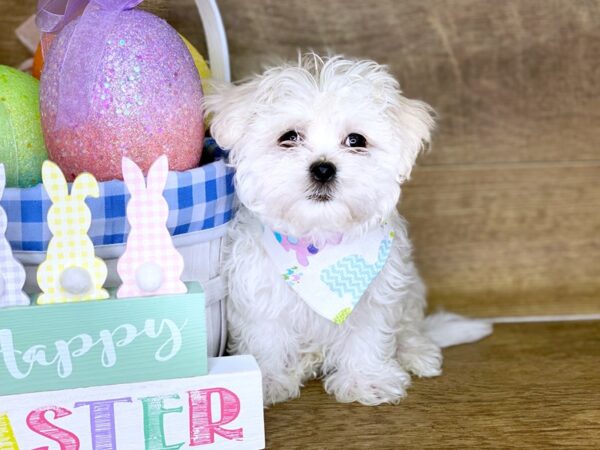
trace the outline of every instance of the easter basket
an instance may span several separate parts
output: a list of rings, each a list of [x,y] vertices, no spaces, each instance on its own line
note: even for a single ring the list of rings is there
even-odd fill
[[[173,238],[173,243],[184,258],[185,264],[182,280],[200,282],[205,290],[208,350],[210,357],[223,354],[226,336],[224,302],[225,292],[223,283],[219,275],[221,248],[228,223],[232,216],[234,199],[233,170],[225,164],[222,152],[211,139],[206,139],[204,152],[212,162],[185,172],[169,172],[166,186],[163,194],[169,206],[169,215],[167,226]],[[44,259],[51,236],[46,215],[52,203],[42,184],[29,188],[6,188],[1,203],[6,212],[8,220],[6,235],[15,255],[25,267],[27,276],[24,290],[29,293],[39,292],[36,277],[37,267]],[[129,229],[125,211],[129,196],[124,181],[114,180],[100,183],[100,197],[85,199],[93,217],[89,235],[95,246],[96,254],[106,262],[108,269],[108,276],[105,286],[111,288],[118,286],[120,282],[116,269],[117,260],[124,251]]]
[[[200,282],[205,294],[208,356],[219,356],[224,353],[226,341],[225,287],[219,273],[222,246],[228,223],[232,219],[234,201],[233,170],[225,164],[223,151],[216,146],[214,140],[206,137],[201,166],[182,172],[169,172],[166,186],[163,194],[169,206],[167,226],[175,246],[184,258],[185,266],[182,279],[187,282]],[[51,202],[42,184],[28,188],[6,188],[1,203],[6,212],[8,220],[6,235],[15,256],[24,266],[27,274],[24,290],[31,295],[39,292],[36,276],[37,267],[44,260],[49,242],[52,236],[47,223],[47,215]],[[123,181],[113,180],[99,183],[100,193],[99,198],[87,198],[86,202],[92,214],[92,222],[88,233],[95,246],[96,255],[107,263],[108,275],[105,285],[109,289],[118,286],[120,281],[116,268],[118,258],[124,253],[129,227],[125,210],[129,195]],[[195,0],[204,28],[213,80],[230,81],[230,72],[226,36],[217,5],[215,0]],[[32,49],[38,44],[25,30],[31,29],[31,20],[29,26],[25,24],[16,32],[20,39]]]

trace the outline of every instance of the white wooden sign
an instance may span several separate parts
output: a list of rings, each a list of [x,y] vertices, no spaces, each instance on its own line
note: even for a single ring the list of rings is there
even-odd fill
[[[209,358],[209,372],[206,376],[94,387],[0,397],[0,450],[32,449],[47,450],[153,450],[200,449],[261,449],[265,446],[261,373],[256,362],[252,356],[234,356],[219,358]]]

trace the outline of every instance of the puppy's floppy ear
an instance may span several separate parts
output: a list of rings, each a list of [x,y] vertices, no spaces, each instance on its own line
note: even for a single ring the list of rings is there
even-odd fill
[[[254,87],[253,83],[246,83],[239,85],[220,83],[213,83],[211,93],[205,97],[203,101],[206,113],[211,115],[211,133],[218,145],[225,149],[231,150],[235,150],[236,144],[242,137],[249,122],[251,114],[251,106],[253,102]]]
[[[409,178],[414,164],[419,154],[431,141],[431,134],[435,125],[435,111],[424,101],[409,99],[401,95],[399,90],[391,97],[388,108],[388,113],[394,124],[399,141],[400,149],[402,156],[399,169],[400,182]]]

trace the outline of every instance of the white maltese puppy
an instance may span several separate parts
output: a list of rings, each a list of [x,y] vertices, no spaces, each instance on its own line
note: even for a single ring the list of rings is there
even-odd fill
[[[385,67],[372,61],[345,59],[341,57],[321,58],[311,53],[300,58],[298,63],[275,67],[239,85],[222,86],[205,99],[207,110],[213,114],[211,131],[218,144],[230,150],[230,162],[236,168],[235,183],[241,206],[233,221],[226,250],[224,268],[229,290],[227,309],[230,353],[255,355],[263,373],[265,405],[299,396],[304,381],[322,375],[326,391],[342,402],[358,402],[369,405],[396,402],[404,396],[412,373],[423,378],[441,374],[441,347],[476,340],[492,332],[489,324],[447,314],[424,318],[425,289],[413,262],[406,224],[397,211],[402,183],[408,179],[418,154],[429,140],[434,121],[428,104],[402,97],[399,85]]]

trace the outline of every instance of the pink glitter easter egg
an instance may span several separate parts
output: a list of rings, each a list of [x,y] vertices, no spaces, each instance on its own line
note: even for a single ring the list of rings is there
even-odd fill
[[[168,156],[170,170],[184,171],[199,165],[204,135],[201,83],[191,55],[176,31],[160,18],[144,11],[134,9],[120,12],[112,21],[110,29],[98,34],[105,42],[93,46],[94,55],[86,45],[76,45],[78,19],[68,24],[58,35],[48,52],[41,80],[40,104],[43,130],[50,158],[60,166],[68,180],[73,180],[79,173],[90,172],[99,180],[122,179],[121,156],[128,156],[146,173],[153,161],[163,154]],[[75,67],[70,76],[82,69],[82,84],[87,89],[66,89],[62,83],[67,67]],[[60,117],[61,108],[66,104],[85,104],[85,114],[78,116],[76,120]],[[92,69],[68,63],[68,58],[77,57],[76,61],[88,61]]]

